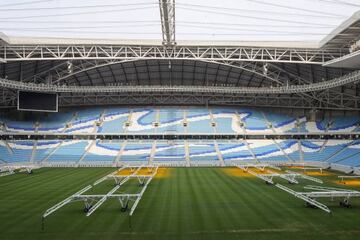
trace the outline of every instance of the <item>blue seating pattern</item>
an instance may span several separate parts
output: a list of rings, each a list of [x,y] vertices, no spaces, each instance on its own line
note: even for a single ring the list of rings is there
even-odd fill
[[[232,144],[226,143],[227,144],[222,143],[217,145],[219,146],[219,150],[221,153],[222,157],[225,162],[227,161],[236,160],[249,160],[253,159],[253,157],[251,153],[246,146],[245,143]]]
[[[145,163],[149,162],[152,148],[152,144],[150,143],[143,144],[139,143],[127,143],[121,156],[121,161],[124,162],[136,162]]]
[[[218,142],[218,152],[215,147],[214,142],[205,142],[201,143],[188,141],[188,160],[187,158],[185,141],[176,141],[175,143],[157,142],[154,149],[152,142],[129,142],[125,143],[104,141],[66,141],[43,140],[35,142],[27,141],[0,141],[0,163],[37,162],[50,162],[93,163],[97,162],[112,163],[116,161],[146,163],[151,161],[155,163],[172,162],[202,162],[209,161],[218,162],[222,160],[226,163],[233,160],[242,161],[254,161],[254,155],[257,161],[318,161],[355,166],[360,166],[360,142],[353,142],[342,140],[300,140],[278,140],[275,144],[274,140],[247,140],[248,146],[243,142]],[[360,117],[337,117],[327,118],[319,122],[307,122],[305,117],[295,117],[251,109],[239,108],[200,108],[194,107],[136,108],[107,107],[109,108],[90,108],[73,110],[49,115],[45,117],[31,121],[20,121],[4,117],[0,118],[6,128],[2,131],[15,132],[41,132],[90,133],[161,133],[165,134],[188,133],[241,133],[245,131],[249,133],[314,132],[359,131]]]
[[[48,159],[49,162],[78,162],[83,155],[84,155],[86,146],[90,143],[87,141],[64,141],[61,145],[61,146],[56,149],[50,156]]]
[[[184,144],[174,143],[169,143],[165,144],[158,144],[157,143],[153,161],[154,163],[160,162],[160,163],[165,161],[169,162],[178,161],[185,161],[185,151]]]
[[[197,161],[217,161],[219,157],[216,151],[214,144],[189,144],[189,157],[192,162]]]

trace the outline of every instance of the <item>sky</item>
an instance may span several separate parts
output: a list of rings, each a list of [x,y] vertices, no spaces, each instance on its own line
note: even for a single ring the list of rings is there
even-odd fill
[[[176,40],[235,41],[303,41],[318,42],[354,13],[360,10],[360,0],[355,0],[176,0]],[[157,40],[162,38],[158,0],[45,0],[0,0],[0,31],[10,36],[74,38],[123,39],[153,39]]]

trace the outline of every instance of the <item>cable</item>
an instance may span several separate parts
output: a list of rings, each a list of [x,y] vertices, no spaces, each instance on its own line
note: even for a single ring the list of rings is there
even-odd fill
[[[63,30],[72,29],[77,29],[75,30],[84,29],[102,29],[109,28],[130,27],[139,27],[158,26],[158,24],[142,24],[140,25],[128,24],[126,25],[117,25],[119,26],[113,25],[91,26],[84,26],[80,27],[68,26],[56,27],[56,30],[58,30],[65,29]],[[302,32],[282,31],[274,30],[260,29],[238,28],[224,27],[220,27],[222,28],[218,30],[223,30],[244,31],[259,32],[259,31],[263,32],[282,33],[304,34],[312,34],[312,32]],[[1,27],[0,25],[0,29],[13,31],[14,30],[19,31],[23,30],[27,31],[34,30],[54,30],[54,27],[31,27],[27,28],[21,27],[16,27],[12,28],[8,27]],[[214,27],[212,26],[203,26],[188,24],[184,24],[178,23],[177,26],[180,26],[193,28],[208,29],[212,29],[213,31]]]
[[[324,26],[299,25],[291,25],[257,24],[238,23],[228,22],[210,22],[188,21],[176,21],[176,23],[193,24],[206,25],[215,26],[213,25],[224,26],[241,26],[258,27],[262,27],[285,28],[291,28],[289,27],[298,28],[329,28],[333,29],[339,25],[330,25],[324,24]],[[71,24],[72,26],[75,24],[113,24],[111,23],[118,24],[127,24],[130,22],[128,21],[95,21],[97,22],[91,21],[53,21],[49,20],[43,21],[32,21],[30,22],[26,20],[1,20],[2,23],[7,22],[11,23],[34,24],[34,23],[39,24],[50,24],[48,23],[57,24]],[[161,23],[160,18],[159,20],[145,21],[131,21],[131,23]]]
[[[84,29],[97,29],[112,28],[116,28],[123,27],[121,28],[130,27],[137,27],[160,26],[157,24],[143,24],[139,25],[129,24],[125,25],[124,23],[124,25],[120,25],[116,26],[117,25],[107,26],[86,26],[78,27],[71,26],[59,27],[28,27],[30,28],[17,27],[13,28],[9,27],[1,27],[0,25],[0,29],[5,30],[11,30],[9,31],[17,30],[15,31],[22,30],[28,31],[31,30],[54,30],[54,28],[56,28],[56,30],[65,29],[77,29],[75,30]]]
[[[203,36],[297,36],[301,35],[316,36],[336,36],[335,34],[333,35],[325,33],[285,33],[287,32],[281,33],[250,33],[252,34],[244,33],[198,33],[184,32],[180,32],[178,31],[179,36],[184,35]]]
[[[42,32],[46,33],[44,31],[48,32],[61,33],[70,33],[85,34],[89,34],[87,33],[94,34],[120,34],[139,35],[155,35],[161,34],[161,32],[159,28],[159,32],[145,32],[141,31],[135,32],[118,32],[100,31],[101,32],[93,31],[71,31],[61,30],[61,31],[49,29],[50,30],[45,30],[27,29],[20,29],[20,31],[29,32]],[[17,31],[14,29],[6,29],[4,30],[11,31]]]
[[[231,8],[216,6],[210,6],[195,4],[177,3],[177,6],[185,6],[199,8],[203,8],[219,10],[236,11],[244,11],[249,13],[252,12],[257,13],[261,13],[277,15],[296,16],[306,17],[323,18],[326,16],[322,15],[315,15],[305,14],[295,13],[277,12],[273,11],[257,10],[252,9],[236,8]],[[334,15],[332,16],[328,15],[327,18],[343,18],[348,16],[342,15]]]
[[[220,27],[222,28],[218,30],[225,30],[242,31],[259,32],[259,31],[264,32],[280,33],[299,34],[313,34],[313,32],[300,32],[284,31],[270,30],[264,29],[258,30],[260,29],[252,29],[238,28]],[[214,29],[214,27],[208,26],[199,26],[187,24],[183,25],[184,24],[177,24],[177,26],[181,26],[194,28],[207,29]],[[323,33],[327,35],[329,33]]]
[[[192,11],[199,12],[212,13],[222,15],[238,17],[243,18],[247,18],[260,20],[267,21],[282,22],[289,23],[304,24],[313,25],[324,26],[324,24],[322,24],[311,22],[312,23],[298,21],[286,20],[276,19],[272,18],[260,17],[251,16],[242,14],[238,14],[223,12],[214,11],[210,10],[205,10],[195,9],[184,7],[178,7],[176,8]]]
[[[334,16],[334,15],[341,16],[336,14],[323,12],[314,10],[304,9],[305,8],[292,7],[285,5],[273,3],[263,1],[259,0],[243,0],[249,2],[254,3],[254,2],[259,4],[273,6],[277,7],[282,8],[293,10],[306,11],[304,12],[318,13],[318,14]]]
[[[24,16],[14,17],[4,17],[0,18],[0,20],[5,19],[3,20],[10,19],[29,19],[34,18],[51,17],[70,16],[75,15],[79,15],[96,14],[100,13],[119,12],[132,11],[139,10],[150,9],[154,9],[154,7],[139,7],[137,8],[131,8],[125,9],[111,10],[93,11],[86,12],[70,13],[57,14],[41,15]]]
[[[333,4],[347,6],[356,7],[360,7],[360,4],[356,4],[343,1],[339,0],[317,0],[319,1]]]
[[[212,26],[216,25],[225,26],[242,26],[257,27],[268,28],[266,27],[281,28],[288,28],[292,27],[297,28],[317,28],[315,29],[322,28],[330,28],[332,29],[338,26],[336,25],[314,26],[302,25],[278,25],[270,24],[272,25],[266,24],[249,24],[245,23],[221,22],[211,22],[185,21],[177,21],[177,26],[178,24],[178,23],[191,24],[208,25]]]
[[[69,20],[61,21],[55,21],[49,20],[43,21],[45,20],[39,21],[33,20],[30,22],[27,20],[8,20],[4,19],[6,20],[1,20],[1,23],[8,22],[13,23],[34,24],[32,23],[41,24],[47,24],[51,23],[58,24],[62,24],[66,23],[68,24],[72,24],[72,25],[77,23],[82,24],[88,24],[107,23],[129,24],[129,21],[95,21],[97,22],[91,21],[67,21]],[[161,23],[161,22],[160,18],[159,20],[155,20],[137,21],[131,21],[131,23]]]
[[[188,32],[184,32],[178,31],[179,35],[204,36],[297,36],[301,35],[312,36],[336,36],[336,34],[331,35],[327,33],[310,33],[290,32],[273,32],[269,31],[268,33],[261,33],[258,31],[254,31],[260,33],[208,33]],[[42,32],[65,33],[88,34],[118,34],[139,35],[157,35],[162,33],[160,32],[126,32],[104,31],[81,31],[75,30],[77,31],[65,30],[54,30],[50,28],[44,29],[18,29],[11,28],[2,30],[8,31],[12,31],[12,32],[16,31],[31,32]]]
[[[143,28],[144,27],[159,27],[158,23],[154,24],[148,23],[150,24],[144,24],[138,25],[134,24],[112,25],[89,26],[69,26],[53,27],[55,26],[49,27],[8,27],[4,26],[4,27],[0,26],[0,29],[4,30],[13,31],[28,31],[32,30],[36,31],[45,30],[54,30],[55,27],[57,31],[58,30],[66,30],[73,29],[77,30],[86,29],[100,29],[119,28],[119,27],[123,28],[134,27],[134,28],[139,27]],[[260,32],[258,31],[264,32],[281,33],[308,34],[312,34],[312,32],[298,32],[273,30],[266,30],[269,28],[266,26],[258,26],[262,29],[254,29],[253,25],[251,29],[247,28],[238,28],[226,27],[222,26],[219,30],[245,31],[256,32]],[[200,25],[184,24],[178,23],[177,26],[180,27],[196,28],[203,29],[209,29],[213,30],[215,28],[209,24],[208,26]],[[326,34],[328,33],[323,33]]]
[[[32,1],[17,3],[8,4],[0,5],[0,8],[3,7],[15,6],[26,5],[37,3],[48,2],[57,1],[55,0],[39,0],[37,1]]]
[[[26,8],[15,8],[17,9],[12,8],[8,9],[10,8],[5,9],[0,7],[0,11],[30,11],[49,10],[56,10],[75,9],[94,8],[116,7],[120,7],[139,6],[150,5],[154,5],[158,6],[158,3],[141,2],[141,3],[122,4],[118,4],[98,5],[91,5],[79,6],[75,6],[55,7],[46,7]]]

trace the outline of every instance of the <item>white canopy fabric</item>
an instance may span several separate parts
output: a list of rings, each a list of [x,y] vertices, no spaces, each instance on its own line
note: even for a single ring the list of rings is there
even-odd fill
[[[183,41],[291,41],[314,42],[318,43],[333,31],[356,12],[360,10],[360,2],[356,0],[220,0],[176,0],[176,41]],[[129,1],[117,0],[3,0],[0,3],[0,31],[9,36],[20,37],[82,38],[101,39],[126,39],[149,40],[161,40],[161,33],[159,5],[157,0],[135,0]]]

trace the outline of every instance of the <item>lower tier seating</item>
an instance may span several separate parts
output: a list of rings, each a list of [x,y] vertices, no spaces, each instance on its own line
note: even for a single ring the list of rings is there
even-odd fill
[[[164,142],[160,141],[154,142],[149,141],[139,142],[131,141],[127,142],[115,141],[84,141],[86,140],[48,141],[43,140],[39,141],[0,141],[0,164],[7,163],[31,162],[36,163],[44,162],[49,163],[55,163],[59,162],[75,164],[78,163],[84,163],[88,164],[100,162],[110,164],[121,162],[128,163],[171,163],[175,162],[182,163],[220,162],[229,163],[232,161],[262,161],[299,162],[303,161],[333,163],[347,165],[355,167],[360,165],[360,142],[353,142],[349,140],[318,140],[314,141],[308,140],[253,140],[234,142],[196,142],[188,141]]]

